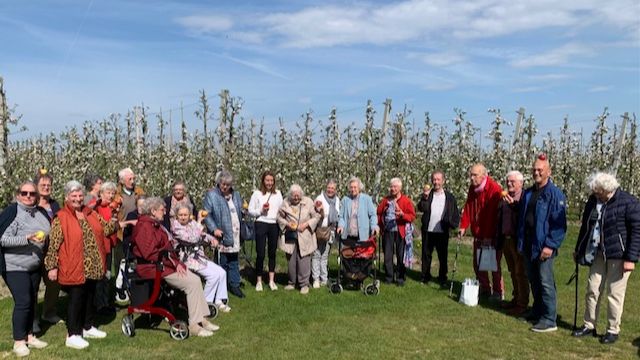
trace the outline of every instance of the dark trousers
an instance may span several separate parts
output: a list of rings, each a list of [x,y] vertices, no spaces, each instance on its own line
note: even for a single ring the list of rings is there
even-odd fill
[[[88,280],[82,285],[63,286],[63,290],[68,293],[68,297],[69,301],[68,306],[67,328],[69,336],[76,335],[82,336],[82,329],[87,330],[93,326],[94,315],[95,311],[94,300],[96,288],[96,280]]]
[[[438,233],[422,231],[422,250],[421,254],[422,264],[422,275],[423,281],[430,281],[432,278],[430,271],[432,262],[432,256],[434,248],[436,249],[439,263],[438,281],[443,282],[447,280],[448,266],[447,260],[448,256],[448,246],[449,238],[448,233]]]
[[[110,296],[111,292],[110,287],[110,280],[105,276],[103,279],[98,281],[96,284],[95,301],[94,299],[95,307],[98,309],[109,307],[111,303],[112,296]],[[112,258],[112,253],[108,253],[106,256],[106,261],[107,267],[109,270]]]
[[[384,261],[386,277],[386,280],[390,281],[393,280],[394,268],[393,261],[394,249],[396,254],[397,278],[398,281],[404,281],[405,277],[406,269],[404,265],[404,255],[405,245],[404,240],[397,231],[385,231],[383,236],[384,250]]]
[[[265,247],[268,247],[268,266],[269,272],[274,272],[276,264],[276,256],[277,244],[279,233],[279,229],[277,224],[272,224],[261,222],[255,222],[256,259],[256,276],[263,276],[263,270],[265,254]]]
[[[239,260],[238,253],[220,253],[220,261],[219,265],[227,272],[227,278],[229,286],[233,288],[236,288],[240,286],[241,278],[239,268]]]
[[[12,295],[14,302],[14,306],[12,319],[13,333],[14,340],[18,341],[27,339],[28,334],[32,333],[33,322],[35,314],[35,307],[37,303],[37,297],[41,274],[39,270],[31,272],[23,271],[10,271],[3,274],[3,278]]]

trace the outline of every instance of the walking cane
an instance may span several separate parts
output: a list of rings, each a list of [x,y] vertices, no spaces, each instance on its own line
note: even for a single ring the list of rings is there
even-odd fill
[[[573,327],[573,331],[577,329],[577,324],[578,302],[578,297],[579,275],[579,266],[577,261],[576,260],[575,265],[574,272],[567,283],[567,285],[570,285],[572,281],[575,281],[575,286],[574,307]]]
[[[453,295],[453,289],[455,277],[457,270],[457,262],[460,246],[462,236],[459,234],[457,237],[456,249],[455,254],[453,268],[450,286],[449,296],[452,297]]]

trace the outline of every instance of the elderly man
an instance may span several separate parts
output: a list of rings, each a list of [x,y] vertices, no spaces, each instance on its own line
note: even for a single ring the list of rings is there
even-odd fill
[[[522,255],[518,253],[517,245],[518,214],[520,201],[522,194],[524,179],[523,174],[518,171],[512,171],[508,173],[506,178],[507,190],[502,193],[502,199],[498,207],[497,233],[496,237],[497,241],[497,248],[503,252],[512,281],[512,301],[502,305],[510,315],[517,316],[522,315],[525,311],[528,305],[529,299],[529,285]]]
[[[523,256],[533,296],[533,304],[531,312],[526,319],[534,323],[531,330],[535,332],[548,332],[557,330],[556,289],[553,271],[554,260],[565,237],[567,224],[566,219],[566,198],[562,191],[550,180],[551,172],[550,164],[545,154],[540,154],[534,163],[532,170],[534,185],[526,190],[523,195],[521,209],[519,213],[518,236],[518,250]]]
[[[125,221],[128,213],[137,209],[136,202],[137,197],[145,194],[144,190],[140,187],[136,185],[136,176],[131,168],[123,168],[118,173],[118,186],[114,200],[121,203],[117,216],[118,221],[121,222]],[[123,235],[123,228],[119,228],[117,232],[118,241],[116,245],[112,250],[113,258],[113,262],[115,269],[119,269],[122,260],[124,256],[122,245]],[[110,263],[107,267],[107,271],[110,272],[111,266]]]
[[[380,232],[377,224],[376,211],[372,199],[369,195],[362,193],[364,186],[358,177],[352,177],[348,183],[348,195],[341,199],[337,232],[340,236],[341,240],[362,241],[367,241],[372,234],[376,235]]]
[[[458,226],[460,218],[456,200],[453,194],[445,190],[444,187],[446,180],[444,173],[438,170],[431,173],[431,185],[426,185],[417,206],[422,213],[422,283],[428,283],[432,278],[430,271],[434,247],[438,253],[439,269],[438,282],[442,285],[446,285],[448,268],[447,263],[449,235],[450,230],[454,229]]]
[[[504,298],[504,286],[502,278],[500,264],[501,252],[496,250],[497,271],[492,272],[493,288],[489,282],[488,272],[478,270],[478,260],[481,247],[496,247],[497,244],[495,238],[497,225],[496,216],[501,197],[501,187],[487,174],[487,170],[483,164],[478,163],[469,168],[470,185],[466,202],[464,206],[460,226],[459,235],[463,236],[467,228],[471,227],[471,232],[474,238],[473,245],[473,262],[474,270],[480,284],[480,295],[490,295],[492,299],[500,300]]]
[[[397,280],[396,281],[398,286],[404,286],[406,269],[404,263],[406,228],[407,224],[412,223],[415,219],[416,215],[412,202],[407,196],[402,193],[402,182],[400,178],[394,178],[390,180],[389,195],[383,198],[377,209],[378,222],[383,234],[385,272],[386,276],[385,282],[389,284],[393,281],[394,273],[393,259],[394,249],[396,254]]]
[[[618,181],[613,175],[600,172],[591,177],[589,184],[592,193],[585,206],[582,218],[582,223],[573,258],[580,264],[590,266],[590,272],[585,296],[586,302],[583,327],[571,333],[576,337],[591,335],[596,336],[596,327],[600,297],[606,288],[608,295],[607,317],[608,323],[606,334],[600,339],[600,343],[609,344],[616,342],[619,333],[627,282],[640,254],[640,202],[636,197],[620,189]]]

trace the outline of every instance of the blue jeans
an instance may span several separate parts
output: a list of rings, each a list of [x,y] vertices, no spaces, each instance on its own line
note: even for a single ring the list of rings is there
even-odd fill
[[[553,269],[553,265],[555,258],[555,254],[543,262],[539,259],[532,260],[529,254],[524,256],[526,270],[531,286],[531,290],[533,297],[533,303],[531,316],[540,320],[538,321],[551,326],[556,326],[557,311],[556,310],[556,301],[557,297]]]
[[[230,287],[235,288],[239,287],[241,279],[239,270],[239,266],[238,253],[220,253],[220,265],[227,273],[228,282]]]

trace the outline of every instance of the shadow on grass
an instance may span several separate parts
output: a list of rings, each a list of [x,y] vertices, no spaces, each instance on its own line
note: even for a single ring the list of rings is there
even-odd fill
[[[632,345],[636,346],[638,348],[637,353],[639,357],[640,355],[640,337],[638,337],[632,341]]]

